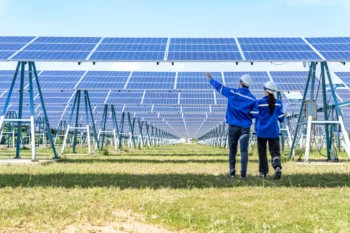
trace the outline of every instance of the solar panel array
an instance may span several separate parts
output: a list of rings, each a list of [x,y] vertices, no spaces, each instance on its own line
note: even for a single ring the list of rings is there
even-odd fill
[[[180,61],[231,61],[240,62],[244,61],[249,62],[290,61],[350,61],[350,37],[335,37],[313,38],[288,37],[280,38],[118,38],[86,37],[3,37],[0,37],[0,60],[23,61],[100,61],[108,62],[119,61],[167,61],[171,62]]]
[[[109,71],[43,71],[38,71],[47,110],[52,127],[56,127],[61,119],[68,122],[76,90],[88,89],[97,127],[99,128],[105,104],[114,105],[117,112],[118,122],[122,112],[130,112],[131,116],[147,121],[179,137],[197,137],[204,134],[221,122],[225,122],[225,116],[227,100],[212,88],[203,72],[131,72]],[[212,72],[213,78],[229,87],[237,87],[241,76],[249,73],[254,81],[249,90],[258,98],[263,98],[263,86],[266,81],[274,80],[281,91],[290,92],[299,92],[301,97],[308,72],[290,71],[277,72]],[[14,72],[2,70],[0,74],[0,107],[3,107]],[[340,101],[346,101],[350,99],[350,91],[347,86],[350,85],[350,72],[336,72],[337,76],[344,82],[345,86],[336,90]],[[299,104],[282,93],[283,102],[289,112],[297,111]],[[18,111],[19,96],[17,79],[16,89],[11,100],[10,110]],[[40,100],[35,90],[35,110],[37,116],[43,116]],[[82,94],[81,99],[81,115],[80,122],[84,122],[85,116]],[[25,91],[24,100],[25,106],[29,106],[29,94]],[[29,108],[25,107],[23,116],[29,117]],[[322,97],[319,92],[317,103],[322,105]],[[112,125],[109,114],[108,128]],[[125,130],[128,131],[127,121],[125,121]],[[346,124],[350,127],[350,118]],[[319,81],[317,80],[315,86],[317,87]],[[329,92],[327,98],[331,97]]]

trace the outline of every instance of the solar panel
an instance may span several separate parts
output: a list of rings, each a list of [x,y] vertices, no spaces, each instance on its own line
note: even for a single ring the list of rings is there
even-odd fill
[[[157,104],[163,105],[165,104],[174,105],[178,104],[178,92],[174,91],[162,91],[164,92],[156,91],[147,91],[144,98],[143,104]]]
[[[205,89],[212,89],[212,84],[211,86],[204,72],[178,72],[177,82],[176,89],[191,89],[189,90],[198,89],[198,90]],[[222,82],[222,77],[221,72],[211,72],[213,79],[218,80],[216,81]]]
[[[19,50],[24,47],[24,46],[35,38],[36,37],[11,37],[13,36],[8,37],[0,36],[0,60],[7,60]]]
[[[196,61],[204,61],[202,60],[211,61],[223,61],[227,60],[242,61],[242,58],[235,40],[234,38],[171,38],[168,52],[167,57],[167,61],[179,61],[183,60]]]
[[[155,105],[153,109],[153,112],[181,112],[181,107],[178,105]]]
[[[100,60],[109,61],[122,60],[126,61],[141,60],[156,61],[160,61],[164,60],[164,58],[167,42],[167,38],[104,38],[103,40],[92,55],[89,60],[96,61],[102,61]]]
[[[249,61],[316,61],[320,61],[322,60],[314,50],[301,38],[238,38],[238,40],[246,60]]]
[[[328,61],[349,61],[350,59],[350,37],[316,37],[314,38],[304,38],[318,51],[319,51],[322,56]]]
[[[176,74],[175,72],[133,72],[132,76],[131,76],[127,86],[126,89],[153,89],[157,90],[164,89],[169,90],[174,89],[175,80]]]
[[[39,74],[39,78],[42,91],[43,90],[66,90],[70,89],[70,90],[74,89],[74,88],[85,72],[83,71],[44,71],[40,73]],[[34,82],[34,86],[35,90],[37,88],[35,83]]]
[[[180,104],[191,105],[206,105],[215,104],[213,91],[182,91],[180,97]]]
[[[141,104],[142,99],[143,95],[143,92],[139,92],[135,91],[134,92],[122,91],[121,92],[117,91],[112,91],[109,96],[107,102],[109,104],[133,104],[138,105],[136,104]]]
[[[17,53],[11,60],[24,60],[47,61],[82,61],[86,59],[97,44],[101,38],[95,37],[37,37],[33,42],[29,44],[22,50]]]

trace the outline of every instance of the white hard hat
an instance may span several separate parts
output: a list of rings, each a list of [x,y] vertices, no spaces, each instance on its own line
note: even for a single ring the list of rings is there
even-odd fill
[[[267,92],[271,94],[273,94],[277,91],[277,87],[275,83],[276,82],[270,81],[269,81],[265,83],[264,87]]]
[[[241,76],[240,81],[242,81],[243,84],[248,87],[251,85],[252,81],[251,76],[248,74],[244,74],[246,75]]]

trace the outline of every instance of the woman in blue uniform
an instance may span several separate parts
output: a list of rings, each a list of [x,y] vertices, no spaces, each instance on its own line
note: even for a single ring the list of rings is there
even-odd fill
[[[281,177],[282,173],[280,146],[279,139],[279,126],[278,122],[284,122],[284,116],[282,102],[274,97],[277,90],[276,84],[272,81],[268,81],[264,86],[264,91],[265,97],[257,101],[256,108],[254,109],[258,111],[258,113],[255,126],[258,144],[259,168],[260,178],[264,179],[268,173],[267,146],[267,142],[269,145],[269,149],[272,159],[272,166],[275,170],[275,174],[274,178],[278,181]]]

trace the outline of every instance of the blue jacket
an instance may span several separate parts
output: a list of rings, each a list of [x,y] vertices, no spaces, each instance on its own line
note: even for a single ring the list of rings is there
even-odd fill
[[[267,138],[275,138],[279,137],[279,128],[278,121],[283,122],[285,117],[283,111],[283,106],[281,101],[277,99],[276,100],[275,108],[271,116],[270,111],[268,105],[268,97],[266,96],[262,99],[257,100],[256,104],[252,112],[256,118],[255,129],[256,130],[256,134],[258,137]]]
[[[255,106],[256,100],[255,96],[250,93],[249,88],[243,87],[239,89],[228,88],[224,86],[220,83],[212,79],[211,78],[210,82],[213,87],[224,96],[228,98],[228,104],[226,112],[226,121],[228,124],[242,127],[247,128],[251,126],[254,116],[250,113]]]

